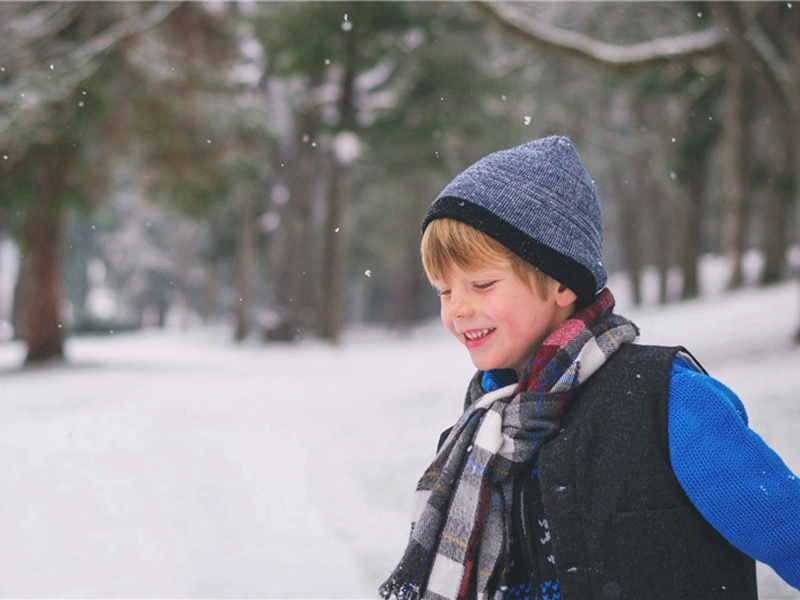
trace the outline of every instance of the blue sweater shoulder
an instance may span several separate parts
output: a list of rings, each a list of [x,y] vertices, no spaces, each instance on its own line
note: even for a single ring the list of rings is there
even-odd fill
[[[697,371],[686,361],[679,357],[673,363],[669,395],[668,419],[670,454],[673,470],[688,497],[710,524],[738,549],[759,561],[768,564],[791,586],[800,589],[800,482],[783,461],[748,425],[747,415],[741,401],[731,390],[715,379]]]

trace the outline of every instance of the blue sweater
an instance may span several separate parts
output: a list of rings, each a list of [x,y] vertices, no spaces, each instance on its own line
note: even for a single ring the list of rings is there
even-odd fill
[[[690,500],[709,523],[734,546],[754,559],[769,565],[791,586],[800,589],[800,482],[775,452],[749,427],[746,412],[739,398],[729,389],[713,378],[697,371],[679,356],[674,362],[671,374],[668,409],[669,449],[673,471]],[[511,369],[484,372],[482,383],[485,390],[490,391],[514,382],[517,376]]]
[[[678,357],[673,365],[670,388],[668,418],[670,453],[673,470],[687,495],[705,519],[733,545],[752,558],[769,565],[791,586],[800,589],[800,482],[775,452],[749,427],[746,412],[740,400],[732,391],[710,376],[697,372]]]

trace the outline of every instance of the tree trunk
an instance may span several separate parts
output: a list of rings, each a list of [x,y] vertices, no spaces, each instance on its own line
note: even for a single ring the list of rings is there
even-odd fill
[[[234,310],[235,318],[235,331],[234,336],[236,341],[242,341],[248,336],[251,326],[251,319],[254,271],[255,265],[255,201],[251,198],[247,198],[242,204],[241,210],[240,233],[238,238],[236,280],[236,302]]]
[[[319,183],[322,177],[319,161],[320,152],[312,144],[316,139],[320,115],[318,106],[312,105],[296,116],[297,130],[278,155],[277,162],[287,166],[288,175],[275,181],[271,194],[270,213],[277,219],[268,236],[268,294],[280,320],[274,326],[289,329],[296,335],[302,329],[315,329],[317,319],[317,296],[319,260],[315,260],[318,241],[314,233],[314,207],[319,195]]]
[[[760,283],[764,285],[775,283],[783,279],[786,270],[788,241],[787,229],[790,211],[790,207],[793,202],[794,191],[793,176],[790,170],[792,162],[787,131],[781,131],[776,126],[775,137],[775,156],[771,162],[774,166],[770,189],[766,199],[764,228],[762,234],[762,246],[764,254],[764,268],[761,274]]]
[[[721,154],[722,230],[723,253],[728,257],[730,269],[728,287],[733,290],[742,286],[744,280],[743,267],[744,239],[744,158],[743,160],[745,129],[743,114],[744,76],[744,66],[735,61],[728,67],[728,79],[723,106],[723,126],[721,144]]]
[[[344,323],[344,310],[346,267],[346,235],[345,216],[348,193],[346,166],[340,165],[333,155],[328,202],[328,211],[324,233],[324,246],[322,259],[323,267],[321,280],[322,288],[321,336],[335,344],[339,343]]]
[[[411,194],[401,216],[402,222],[407,224],[399,238],[399,246],[395,254],[397,262],[394,271],[398,276],[394,278],[390,290],[391,297],[387,301],[391,303],[390,322],[393,327],[402,331],[407,330],[427,316],[424,309],[426,300],[432,297],[420,258],[420,245],[421,237],[418,225],[422,220],[432,200],[439,192],[439,181],[434,186],[422,176],[410,185]]]
[[[407,259],[408,252],[403,252],[402,263],[398,275],[392,282],[391,313],[389,317],[392,328],[401,331],[406,331],[415,323],[418,316],[417,300],[424,290],[420,282],[419,271],[412,271]]]
[[[315,140],[318,127],[319,115],[316,109],[310,114],[305,115],[302,121],[306,125],[302,130],[305,141],[299,141],[296,157],[297,162],[292,189],[292,197],[287,207],[289,211],[287,259],[284,266],[284,274],[287,283],[288,321],[292,324],[298,324],[306,328],[316,328],[320,317],[320,302],[318,290],[319,254],[319,243],[316,233],[318,226],[314,221],[314,209],[320,201],[320,189],[325,170],[321,168],[320,151],[315,148],[310,140]]]
[[[714,7],[729,31],[729,46],[734,60],[749,68],[766,102],[773,131],[770,147],[772,154],[769,163],[771,167],[771,188],[766,199],[764,228],[762,234],[762,248],[765,262],[760,281],[762,285],[777,282],[784,277],[787,265],[788,225],[790,209],[793,204],[796,187],[795,177],[793,172],[796,150],[793,145],[796,141],[795,131],[797,126],[792,119],[800,110],[792,104],[797,101],[792,91],[796,83],[797,65],[787,64],[780,55],[763,54],[768,41],[757,24],[749,31],[746,17],[738,3],[724,2]],[[785,82],[782,70],[794,74],[794,81]],[[792,16],[787,16],[788,22],[792,22]]]
[[[0,289],[0,321],[7,319],[13,323],[12,312],[12,306],[5,306],[4,290]],[[0,221],[0,280],[3,280],[6,275],[2,270],[3,266],[1,258],[3,258],[2,253],[5,242],[10,238],[4,228],[2,221]]]
[[[216,320],[218,309],[218,300],[221,283],[221,270],[219,261],[214,260],[208,263],[205,268],[204,275],[202,313],[202,322],[207,325],[212,323]]]
[[[394,279],[391,286],[392,291],[390,320],[392,327],[401,330],[406,330],[419,320],[420,312],[419,307],[421,298],[425,291],[425,278],[421,269],[418,248],[418,237],[413,240],[405,240],[401,248],[397,249],[397,257],[398,261],[397,270],[398,275]]]
[[[25,277],[27,272],[25,268],[25,254],[21,251],[20,259],[13,292],[11,312],[11,320],[13,331],[13,339],[24,341],[26,338],[25,334],[26,318],[25,314],[27,293]]]
[[[772,86],[764,85],[773,126],[773,141],[771,148],[773,154],[769,163],[771,167],[770,188],[766,199],[764,228],[762,242],[765,262],[760,281],[763,286],[781,281],[785,275],[787,266],[788,232],[790,209],[793,204],[796,189],[795,178],[792,170],[794,166],[792,128],[790,108]]]
[[[643,300],[642,281],[643,258],[640,237],[640,230],[641,222],[637,208],[637,200],[634,183],[626,179],[631,173],[625,166],[620,166],[615,162],[613,169],[614,186],[616,191],[615,195],[619,210],[619,224],[621,248],[625,270],[627,271],[631,286],[632,300],[635,306],[641,305]]]
[[[632,301],[635,306],[641,305],[643,300],[642,281],[643,259],[640,231],[641,225],[639,197],[637,196],[639,172],[629,167],[635,158],[636,152],[635,146],[630,152],[623,152],[622,156],[611,162],[611,177],[614,191],[612,195],[616,202],[620,249],[623,269],[627,272],[631,288]],[[627,86],[618,88],[612,98],[608,120],[614,131],[622,133],[621,138],[631,135],[630,131],[636,131],[638,126],[633,120],[638,114],[635,109],[635,95]],[[633,134],[632,138],[634,145],[638,138]],[[613,144],[618,147],[624,147],[624,144]]]
[[[347,213],[349,190],[349,168],[332,148],[331,157],[331,166],[326,225],[323,234],[324,244],[322,260],[322,287],[321,336],[335,344],[339,343],[344,324],[347,235]],[[340,87],[339,108],[339,123],[341,132],[349,130],[355,122],[355,87],[356,67],[358,59],[357,38],[346,32],[345,45],[344,70]]]
[[[646,259],[651,259],[656,267],[659,285],[658,302],[663,305],[668,301],[669,273],[672,261],[671,251],[672,243],[672,224],[674,220],[669,196],[661,187],[655,176],[657,169],[652,166],[661,160],[653,155],[659,151],[651,136],[646,133],[640,133],[633,136],[636,149],[636,154],[633,160],[635,179],[635,201],[638,205],[638,247],[635,251]],[[646,105],[647,99],[637,94],[632,100],[632,112],[634,131],[647,131]],[[652,240],[646,249],[644,240]],[[646,255],[646,250],[650,250],[650,256]]]
[[[695,168],[690,171],[687,187],[688,197],[684,203],[684,212],[681,221],[683,225],[679,256],[679,260],[683,278],[681,298],[685,300],[698,297],[700,293],[699,273],[698,269],[701,252],[702,226],[702,210],[705,194],[705,184],[706,170],[705,157],[703,157],[702,164],[697,164]]]
[[[794,172],[800,175],[800,75],[797,68],[789,71],[792,75],[792,81],[790,87],[790,104],[792,108],[793,138],[793,145],[795,149],[794,156],[795,163]],[[788,54],[791,64],[796,66],[800,65],[800,16],[796,11],[791,14],[789,21],[789,26],[785,29],[789,32],[787,48]],[[800,321],[794,337],[795,342],[800,343]]]
[[[62,293],[59,269],[60,265],[60,254],[64,223],[64,216],[62,211],[56,208],[44,209],[40,202],[39,206],[31,209],[26,216],[23,227],[24,251],[20,274],[24,301],[23,312],[23,335],[27,345],[26,365],[64,359],[64,342],[61,312]]]

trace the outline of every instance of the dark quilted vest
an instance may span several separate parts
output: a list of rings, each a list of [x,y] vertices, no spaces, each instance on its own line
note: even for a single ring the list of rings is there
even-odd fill
[[[671,469],[668,447],[667,417],[669,376],[677,348],[624,345],[572,401],[558,435],[542,447],[539,458],[539,479],[545,518],[549,521],[561,598],[568,600],[611,599],[730,599],[757,598],[754,561],[735,549],[705,521],[686,496]]]

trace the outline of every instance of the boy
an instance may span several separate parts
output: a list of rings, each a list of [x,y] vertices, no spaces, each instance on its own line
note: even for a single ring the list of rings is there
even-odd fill
[[[800,589],[800,481],[748,426],[743,406],[732,392],[707,375],[684,349],[634,345],[639,330],[630,321],[616,314],[602,258],[602,227],[599,203],[593,183],[568,138],[553,136],[489,155],[457,176],[436,199],[423,223],[422,256],[426,274],[441,298],[441,317],[446,327],[465,345],[478,372],[469,385],[463,417],[443,436],[438,454],[417,486],[417,509],[409,543],[399,565],[379,590],[383,598],[527,598],[534,599],[637,598],[757,598],[754,558],[769,564],[791,585]]]

